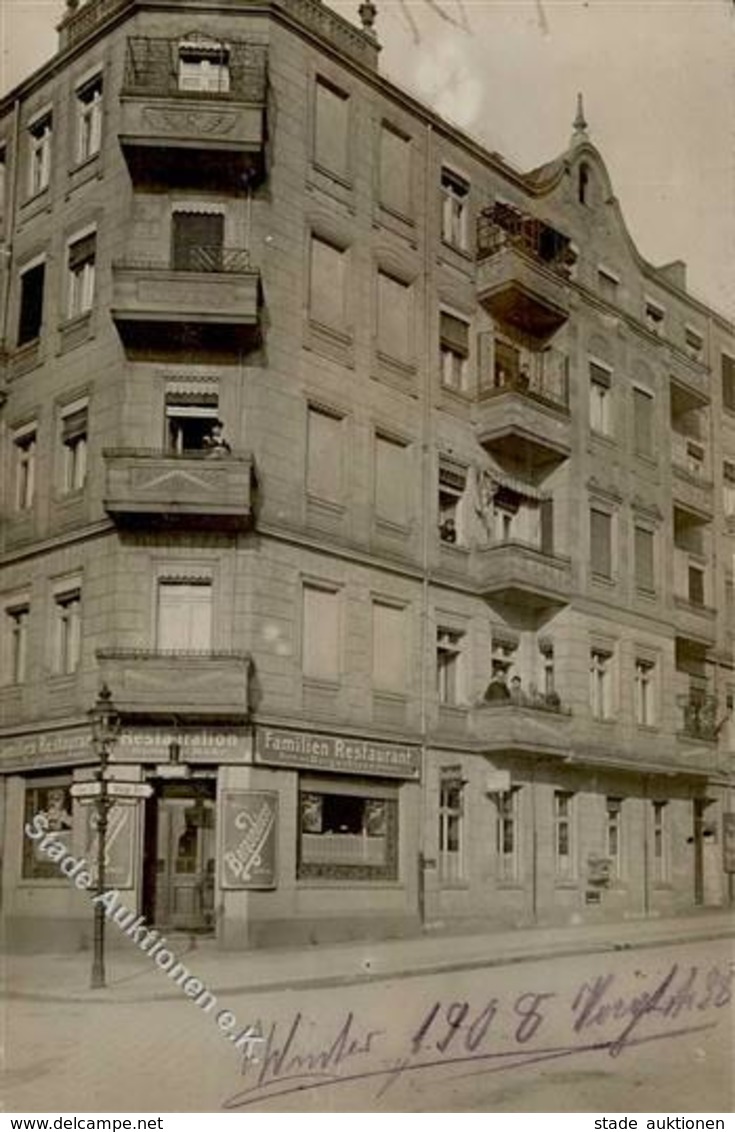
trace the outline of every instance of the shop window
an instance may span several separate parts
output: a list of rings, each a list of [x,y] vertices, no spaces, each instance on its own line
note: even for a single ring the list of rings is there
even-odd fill
[[[14,494],[15,510],[20,511],[29,511],[33,506],[35,495],[35,483],[37,438],[36,423],[16,430],[13,436],[14,478],[15,489]]]
[[[509,882],[518,881],[520,869],[519,854],[520,850],[519,833],[520,789],[512,789],[496,794],[497,820],[496,846],[498,865],[498,879]]]
[[[575,876],[573,811],[574,795],[571,791],[556,790],[553,797],[554,811],[554,836],[555,870],[556,879],[562,881],[571,879]]]
[[[314,162],[325,170],[343,177],[347,177],[349,170],[349,95],[320,77],[316,80],[315,102]]]
[[[669,876],[669,829],[667,805],[666,801],[653,800],[651,804],[652,809],[653,871],[654,882],[663,884],[668,882]]]
[[[86,480],[88,428],[88,410],[86,402],[65,408],[61,414],[62,481],[64,493],[71,493],[82,489]]]
[[[302,671],[305,678],[338,683],[340,676],[340,595],[338,591],[314,585],[303,585],[302,631]]]
[[[464,838],[464,790],[465,784],[459,767],[443,768],[440,773],[439,794],[439,874],[441,882],[450,884],[460,882],[464,876],[463,844]]]
[[[306,484],[309,497],[338,504],[343,499],[343,440],[344,422],[342,417],[326,409],[309,405],[307,423],[307,461]]]
[[[637,455],[652,457],[654,453],[654,400],[653,395],[639,388],[633,388],[634,437],[634,449]]]
[[[298,877],[303,878],[317,877],[326,879],[369,880],[396,880],[398,875],[398,791],[396,787],[378,782],[329,782],[302,778],[299,791],[299,814]]]
[[[621,878],[623,871],[623,799],[616,797],[606,797],[606,855],[611,864],[612,875],[616,878]]]
[[[721,355],[721,375],[723,404],[726,409],[735,412],[735,358],[724,353]]]
[[[636,525],[634,529],[634,558],[635,580],[637,589],[647,593],[655,593],[655,562],[654,558],[655,540],[655,533],[650,529]]]
[[[396,527],[405,528],[408,523],[408,485],[407,480],[409,469],[408,446],[401,441],[378,433],[375,439],[375,513],[378,520]]]
[[[205,212],[180,210],[173,213],[171,230],[172,240],[172,266],[175,271],[212,272],[222,271],[223,261],[225,226],[225,217],[222,211]]]
[[[375,601],[372,606],[373,676],[373,687],[377,690],[401,694],[405,694],[407,685],[407,610],[403,607]]]
[[[45,261],[23,270],[20,276],[20,294],[17,345],[22,346],[39,338],[42,326],[45,279]]]
[[[46,830],[54,835],[54,840],[64,845],[67,852],[72,850],[72,823],[71,776],[49,778],[35,782],[27,781],[25,789],[24,814],[24,825],[31,823],[38,814],[46,818]],[[52,861],[40,850],[38,840],[34,841],[24,835],[22,875],[24,879],[52,879],[65,883],[56,863]]]
[[[469,323],[464,320],[446,312],[440,312],[440,370],[442,386],[455,392],[467,393],[469,385]]]
[[[590,706],[593,717],[598,720],[604,720],[611,719],[613,715],[613,655],[610,651],[594,648],[590,652]]]
[[[157,624],[156,645],[160,652],[210,652],[212,645],[212,613],[213,599],[211,578],[160,579],[158,583],[157,602]]]
[[[29,182],[28,186],[29,196],[33,196],[47,188],[50,181],[52,137],[53,132],[52,127],[53,123],[52,114],[48,113],[34,122],[29,128]]]
[[[27,675],[28,633],[30,618],[30,603],[26,600],[21,601],[17,600],[4,608],[3,659],[3,685],[19,685],[25,682]]]
[[[229,48],[224,44],[204,39],[180,42],[178,53],[178,90],[203,93],[228,93],[230,88]]]
[[[75,318],[89,311],[93,304],[95,280],[96,244],[96,233],[91,233],[70,244],[68,250],[68,271],[67,314],[68,318]]]
[[[166,450],[173,455],[184,455],[189,452],[210,451],[213,430],[219,422],[219,396],[216,382],[199,382],[173,379],[165,384],[165,438]]]
[[[344,331],[346,324],[347,266],[347,251],[312,234],[310,250],[309,305],[309,318],[324,326]]]
[[[54,594],[54,672],[58,675],[68,675],[74,673],[79,666],[81,645],[81,590],[77,587]]]
[[[437,695],[440,704],[451,705],[456,705],[462,702],[463,695],[462,680],[462,659],[464,634],[455,630],[439,627],[437,631],[436,656],[437,682]]]
[[[470,185],[464,178],[445,168],[441,173],[442,215],[442,241],[460,250],[466,251],[468,246],[468,214]]]
[[[76,91],[77,109],[77,161],[81,163],[90,159],[98,153],[101,145],[103,80],[102,75],[97,75],[82,86]]]
[[[380,201],[383,206],[403,216],[408,216],[411,212],[411,140],[385,121],[381,126],[380,137]]]
[[[605,579],[612,579],[612,514],[593,507],[590,510],[590,558],[592,574]]]
[[[388,357],[406,363],[413,357],[413,294],[411,286],[383,271],[379,271],[377,277],[378,301],[378,329],[377,340],[379,352]]]
[[[460,504],[466,488],[467,470],[450,463],[440,462],[439,470],[438,509],[439,535],[441,542],[448,544],[462,544],[464,540],[460,518]]]
[[[636,721],[639,726],[656,726],[656,690],[655,681],[656,667],[653,661],[645,659],[637,659],[635,663],[635,701]]]
[[[612,393],[611,389],[612,377],[611,371],[594,363],[590,363],[590,387],[589,392],[590,400],[589,404],[590,412],[589,422],[591,430],[603,436],[612,436]]]

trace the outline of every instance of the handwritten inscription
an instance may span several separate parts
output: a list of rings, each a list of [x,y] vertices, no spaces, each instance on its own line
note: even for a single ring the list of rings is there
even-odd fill
[[[702,968],[674,963],[661,973],[636,972],[625,977],[607,972],[578,984],[568,993],[535,986],[513,995],[489,994],[482,1001],[435,1001],[403,1030],[369,1027],[350,1009],[324,1038],[315,1041],[318,1024],[299,1011],[285,1025],[274,1022],[260,1028],[265,1038],[264,1053],[257,1066],[244,1062],[241,1072],[247,1085],[223,1103],[224,1109],[239,1109],[291,1093],[374,1080],[377,1096],[383,1096],[401,1076],[445,1069],[451,1074],[460,1070],[490,1074],[590,1052],[616,1059],[634,1047],[715,1028],[731,1002],[735,965]]]

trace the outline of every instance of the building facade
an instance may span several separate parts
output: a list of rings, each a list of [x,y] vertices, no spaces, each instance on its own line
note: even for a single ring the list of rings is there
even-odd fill
[[[654,268],[635,249],[580,107],[569,149],[547,166],[522,174],[381,77],[369,3],[359,29],[316,0],[93,0],[68,4],[56,55],[0,105],[3,180],[1,288],[0,744],[4,927],[10,947],[87,946],[91,932],[90,902],[39,853],[23,826],[38,811],[75,855],[94,855],[94,810],[71,788],[93,777],[98,759],[88,714],[104,681],[121,716],[110,775],[153,787],[146,802],[121,799],[110,814],[107,875],[129,906],[164,929],[213,933],[225,948],[393,933],[473,923],[502,927],[664,914],[732,903],[733,567],[735,548],[735,340],[732,324],[687,293],[684,263]]]

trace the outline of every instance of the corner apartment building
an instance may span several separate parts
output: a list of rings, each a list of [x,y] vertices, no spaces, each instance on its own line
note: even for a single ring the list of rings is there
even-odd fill
[[[735,551],[735,341],[732,324],[688,294],[683,262],[653,268],[634,246],[580,108],[568,150],[546,166],[522,174],[380,75],[371,3],[356,28],[319,0],[71,0],[59,28],[59,52],[0,105],[3,175],[0,586],[0,734],[4,922],[11,947],[85,946],[92,928],[89,903],[23,835],[24,823],[39,810],[79,857],[94,851],[92,808],[69,791],[94,775],[97,759],[88,713],[104,680],[121,715],[111,775],[154,788],[147,802],[119,802],[110,815],[107,876],[127,903],[165,930],[212,932],[228,948],[398,932],[472,922],[504,926],[664,914],[733,900],[726,845],[733,806],[733,558]]]

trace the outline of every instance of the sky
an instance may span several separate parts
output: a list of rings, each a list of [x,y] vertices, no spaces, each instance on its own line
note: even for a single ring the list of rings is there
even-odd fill
[[[568,146],[578,90],[583,92],[590,135],[604,157],[630,231],[642,255],[656,265],[683,258],[688,264],[689,290],[735,319],[735,0],[376,0],[382,72],[521,169],[530,169],[558,155]],[[5,0],[0,7],[0,88],[8,90],[53,53],[56,42],[54,27],[63,11],[63,0]],[[332,0],[332,6],[355,21],[359,0]]]

